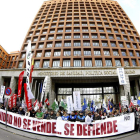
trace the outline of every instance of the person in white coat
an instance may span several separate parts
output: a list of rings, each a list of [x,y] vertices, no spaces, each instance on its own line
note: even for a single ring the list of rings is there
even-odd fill
[[[88,113],[85,119],[85,123],[91,126],[93,125],[91,124],[93,121],[93,120],[91,112],[88,112]]]
[[[59,112],[57,112],[56,117],[57,115],[57,120],[62,120],[61,116]]]

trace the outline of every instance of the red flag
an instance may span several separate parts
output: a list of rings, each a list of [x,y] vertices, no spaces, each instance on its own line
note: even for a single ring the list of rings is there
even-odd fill
[[[36,101],[33,103],[34,107],[35,107],[37,103],[37,98]]]
[[[42,106],[42,102],[40,102],[40,108],[44,107]]]
[[[50,105],[48,100],[47,97],[45,101],[46,105],[50,106],[48,105]]]
[[[131,106],[135,106],[134,105],[131,100],[129,107],[130,108]]]
[[[29,78],[31,84],[32,81],[32,76],[34,65],[34,57],[32,60],[32,64],[30,72],[30,77]]]
[[[108,110],[110,110],[109,105],[109,98],[108,101]]]
[[[18,85],[18,97],[21,97],[21,94],[22,84],[24,73],[24,71],[22,71],[19,76]]]
[[[119,101],[119,110],[121,114],[121,105]]]
[[[13,107],[13,96],[11,96],[8,101],[8,105],[11,110]]]
[[[31,98],[29,101],[27,90],[27,84],[25,82],[24,85],[25,96],[27,108],[29,110],[33,109],[32,108],[32,103]]]
[[[13,97],[13,107],[15,105],[16,107],[17,95],[18,94],[14,94],[12,95]]]

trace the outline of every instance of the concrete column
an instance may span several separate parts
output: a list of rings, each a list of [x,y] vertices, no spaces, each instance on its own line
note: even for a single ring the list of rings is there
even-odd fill
[[[4,79],[1,75],[0,78],[0,86],[4,84]]]
[[[123,85],[120,85],[120,96],[125,96],[124,87]]]
[[[139,87],[138,80],[136,78],[135,83],[137,95],[138,98],[139,95]],[[136,95],[135,94],[135,96],[136,96]]]
[[[16,79],[13,75],[11,78],[10,85],[10,87],[12,91],[12,93],[15,93],[16,83],[17,85],[16,80]]]

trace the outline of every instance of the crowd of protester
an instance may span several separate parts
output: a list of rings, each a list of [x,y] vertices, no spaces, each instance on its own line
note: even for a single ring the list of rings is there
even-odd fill
[[[140,132],[140,108],[137,104],[136,106],[131,106],[133,107],[129,108],[127,106],[120,109],[119,107],[111,107],[113,108],[109,111],[106,110],[102,108],[98,109],[95,111],[90,111],[87,109],[83,111],[72,111],[71,114],[68,114],[67,111],[62,108],[58,108],[60,109],[56,112],[52,110],[47,110],[44,112],[41,108],[36,111],[33,108],[30,112],[29,110],[24,111],[24,109],[20,106],[15,106],[11,109],[8,108],[8,110],[14,113],[15,113],[26,116],[30,117],[34,117],[38,119],[45,119],[52,120],[50,119],[59,120],[75,122],[77,121],[82,122],[84,122],[88,124],[88,125],[92,125],[92,121],[93,122],[97,120],[103,120],[108,118],[120,116],[125,114],[132,113],[134,112],[135,116],[135,130],[139,132]],[[2,103],[1,109],[5,109],[4,105]]]

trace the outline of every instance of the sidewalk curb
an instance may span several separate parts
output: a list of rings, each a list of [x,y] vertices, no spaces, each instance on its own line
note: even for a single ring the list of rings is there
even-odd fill
[[[38,140],[45,140],[47,136],[47,140],[52,140],[52,139],[54,140],[55,138],[58,139],[67,139],[65,138],[52,136],[48,136],[36,134],[20,130],[14,128],[9,126],[8,125],[6,129],[6,126],[4,124],[0,123],[0,129],[1,129],[14,134],[28,138]],[[97,140],[101,139],[108,140],[117,140],[123,138],[124,138],[137,134],[137,132],[133,131],[130,132],[114,136],[107,137],[97,138],[91,138]],[[66,138],[69,139],[73,139],[71,138]]]

